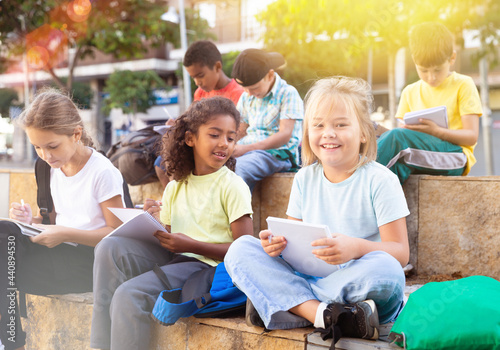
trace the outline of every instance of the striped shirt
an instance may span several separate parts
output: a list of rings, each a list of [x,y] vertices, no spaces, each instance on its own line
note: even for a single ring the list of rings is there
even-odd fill
[[[250,126],[247,129],[247,135],[237,142],[240,144],[252,144],[266,139],[279,131],[280,120],[285,119],[295,119],[295,124],[290,141],[278,149],[289,150],[297,159],[298,155],[298,147],[302,138],[302,122],[304,114],[304,107],[303,102],[298,92],[293,86],[289,85],[275,72],[275,81],[271,90],[264,98],[259,98],[252,96],[245,92],[241,96],[236,108],[241,112],[242,121]]]

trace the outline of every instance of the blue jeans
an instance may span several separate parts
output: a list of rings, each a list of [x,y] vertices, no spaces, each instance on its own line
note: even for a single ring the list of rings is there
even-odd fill
[[[235,173],[241,177],[249,187],[252,192],[257,182],[275,173],[287,171],[293,166],[290,160],[280,160],[264,150],[254,150],[246,153],[236,159],[236,166]]]
[[[242,236],[232,243],[225,257],[226,268],[233,281],[247,296],[251,301],[268,329],[285,329],[309,326],[310,322],[303,318],[288,312],[288,310],[306,301],[315,299],[324,302],[353,303],[369,299],[375,300],[381,324],[394,321],[402,307],[404,294],[405,278],[401,265],[396,259],[387,253],[380,251],[371,252],[358,259],[343,264],[341,269],[324,278],[309,276],[296,273],[281,257],[272,258],[263,249],[259,239],[248,236]]]

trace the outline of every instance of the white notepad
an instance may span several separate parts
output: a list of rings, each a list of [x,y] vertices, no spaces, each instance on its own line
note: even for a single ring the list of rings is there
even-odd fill
[[[404,114],[403,120],[405,124],[409,125],[420,124],[419,119],[428,119],[434,122],[439,126],[444,128],[448,128],[448,122],[447,111],[446,106],[440,106],[436,107],[430,108],[427,109],[409,112]]]
[[[137,239],[145,240],[156,244],[160,244],[157,238],[152,235],[157,231],[168,232],[165,227],[150,214],[148,212],[141,209],[123,208],[108,208],[111,212],[121,220],[124,223],[121,225],[105,237],[114,236],[118,236]]]
[[[313,255],[312,250],[320,248],[311,246],[311,242],[320,238],[331,237],[328,226],[305,223],[301,221],[282,219],[283,218],[268,217],[266,220],[268,224],[268,228],[272,232],[273,236],[284,236],[287,241],[287,245],[281,254],[283,258],[294,270],[308,275],[320,277],[325,277],[338,270],[339,266],[329,264]]]

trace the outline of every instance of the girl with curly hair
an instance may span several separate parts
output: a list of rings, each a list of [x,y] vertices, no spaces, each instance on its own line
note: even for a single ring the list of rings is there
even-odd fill
[[[235,162],[232,158],[240,116],[233,103],[228,98],[214,97],[193,103],[186,113],[179,117],[164,139],[163,154],[168,165],[167,170],[174,180],[168,183],[161,202],[148,199],[143,207],[164,225],[169,233],[158,231],[154,234],[159,244],[121,237],[110,237],[103,240],[96,248],[94,276],[94,302],[91,341],[91,348],[108,349],[149,349],[151,320],[150,315],[156,300],[165,287],[153,269],[157,264],[169,279],[172,288],[181,288],[188,277],[194,272],[214,266],[222,261],[231,243],[239,237],[253,233],[251,216],[252,212],[250,191],[244,181],[233,172]]]

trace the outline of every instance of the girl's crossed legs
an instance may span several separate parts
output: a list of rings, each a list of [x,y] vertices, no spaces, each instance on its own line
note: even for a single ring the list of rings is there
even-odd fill
[[[235,284],[249,297],[268,329],[284,329],[310,326],[311,322],[287,311],[309,300],[317,300],[327,303],[354,303],[365,300],[371,299],[376,303],[381,323],[391,322],[396,318],[402,306],[405,281],[404,273],[399,262],[387,253],[379,251],[372,252],[359,259],[351,261],[343,265],[341,269],[324,278],[319,278],[297,274],[283,259],[270,257],[263,249],[258,238],[251,237],[241,237],[232,244],[225,258],[226,267]]]

